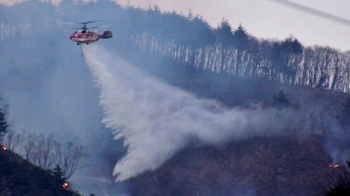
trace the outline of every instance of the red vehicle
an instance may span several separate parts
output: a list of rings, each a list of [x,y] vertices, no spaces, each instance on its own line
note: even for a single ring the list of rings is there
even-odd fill
[[[99,40],[100,39],[108,39],[112,37],[113,35],[112,31],[104,31],[103,34],[99,34],[97,30],[92,31],[87,29],[89,29],[86,25],[90,23],[97,22],[99,21],[90,21],[86,22],[78,23],[83,25],[81,29],[74,32],[70,37],[71,40],[78,43],[76,44],[78,45],[84,43],[88,44]],[[96,27],[90,27],[93,28],[98,28]]]

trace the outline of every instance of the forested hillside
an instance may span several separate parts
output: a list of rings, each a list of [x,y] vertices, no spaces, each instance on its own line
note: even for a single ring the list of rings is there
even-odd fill
[[[202,100],[216,100],[224,112],[234,110],[273,112],[286,115],[287,120],[275,123],[289,122],[279,130],[272,128],[258,136],[252,135],[217,145],[204,143],[194,136],[192,142],[158,168],[146,172],[123,183],[128,194],[139,195],[323,195],[335,184],[348,191],[347,178],[340,178],[340,182],[329,182],[332,178],[337,179],[339,174],[347,176],[350,136],[350,77],[349,72],[350,54],[325,46],[305,46],[295,37],[291,36],[281,40],[254,37],[241,23],[238,27],[232,27],[229,20],[223,19],[217,27],[211,27],[202,17],[192,13],[184,14],[164,12],[155,6],[145,10],[129,6],[124,7],[108,0],[85,4],[65,0],[58,7],[39,1],[30,1],[10,7],[0,6],[0,43],[3,50],[0,65],[0,90],[6,91],[13,88],[10,84],[19,85],[26,93],[17,94],[12,92],[6,97],[16,94],[20,109],[24,104],[20,97],[28,99],[35,109],[39,106],[50,106],[48,116],[62,119],[61,123],[47,123],[41,118],[28,122],[36,125],[45,123],[49,127],[60,124],[58,135],[66,139],[87,139],[92,159],[98,157],[104,165],[89,168],[87,174],[108,174],[106,179],[112,179],[113,167],[127,150],[116,145],[115,141],[90,127],[90,123],[97,121],[92,127],[99,127],[103,117],[94,108],[99,104],[91,96],[98,96],[96,91],[82,92],[86,78],[92,81],[79,50],[68,39],[71,32],[65,22],[78,22],[103,18],[115,35],[112,39],[98,43],[133,66],[138,68],[163,82],[179,88]],[[53,192],[64,195],[76,194],[62,188],[62,181],[56,181],[51,171],[45,171],[31,165],[10,152],[1,150],[2,185],[1,192],[15,194],[49,195]],[[75,131],[70,126],[79,121],[83,130],[81,138],[74,136]],[[102,187],[103,191],[115,190],[116,184],[107,181]],[[5,116],[0,112],[0,127],[7,128]],[[33,186],[25,176],[38,177]],[[27,156],[28,160],[38,163],[40,158]],[[59,71],[59,82],[50,80]],[[82,126],[83,122],[83,115],[88,115],[86,125]],[[209,107],[204,111],[222,112]],[[57,91],[56,86],[67,91]],[[36,110],[27,109],[34,115]],[[42,94],[46,95],[42,101]]]
[[[157,8],[144,11],[140,11],[133,17],[131,22],[133,27],[137,27],[131,39],[143,50],[151,54],[159,54],[183,64],[218,73],[222,73],[234,76],[242,76],[248,78],[260,78],[295,85],[304,85],[322,89],[344,92],[349,92],[349,79],[348,70],[350,57],[348,53],[339,51],[326,46],[311,46],[306,47],[293,36],[288,37],[283,40],[273,40],[257,38],[249,34],[249,31],[244,28],[243,24],[237,27],[231,27],[228,21],[224,19],[218,27],[213,29],[199,16],[190,15],[185,17],[174,13],[162,13]]]

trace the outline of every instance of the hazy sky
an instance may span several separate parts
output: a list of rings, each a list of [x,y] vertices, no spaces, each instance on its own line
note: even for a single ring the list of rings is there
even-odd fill
[[[114,0],[121,4],[128,3],[137,7],[148,8],[149,5],[158,5],[162,11],[174,11],[181,12],[187,16],[190,9],[194,15],[198,14],[204,17],[215,28],[221,21],[223,17],[227,19],[234,29],[241,23],[248,31],[251,34],[258,37],[283,39],[291,35],[297,38],[305,45],[328,45],[343,50],[350,50],[350,26],[348,26],[301,11],[287,7],[270,0]],[[350,20],[350,0],[291,0],[290,1]],[[16,2],[22,2],[27,0],[0,0],[0,4],[12,5]],[[60,0],[41,0],[44,1],[51,1],[55,4],[59,4]],[[77,1],[96,1],[94,0],[74,0]]]

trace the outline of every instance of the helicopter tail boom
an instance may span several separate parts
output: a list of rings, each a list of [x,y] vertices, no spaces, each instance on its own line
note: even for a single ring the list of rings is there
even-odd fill
[[[113,35],[112,31],[104,31],[103,34],[100,35],[100,38],[104,39],[108,39],[113,37]]]

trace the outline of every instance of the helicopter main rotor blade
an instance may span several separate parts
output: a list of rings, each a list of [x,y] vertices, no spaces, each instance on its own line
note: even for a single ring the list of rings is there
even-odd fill
[[[98,26],[94,26],[96,27],[89,27],[86,29],[98,28]]]
[[[66,25],[73,25],[77,23],[67,22],[58,22],[59,24]]]
[[[94,20],[90,21],[78,23],[76,24],[87,24],[97,22],[102,21],[104,20]]]
[[[103,26],[98,26],[102,28],[109,27],[112,25],[101,25]]]
[[[333,15],[319,10],[315,9],[302,5],[290,1],[284,0],[268,0],[270,1],[281,4],[282,5],[295,9],[309,13],[326,19],[331,20],[335,22],[340,23],[344,25],[350,26],[350,20],[345,19],[338,16]]]

